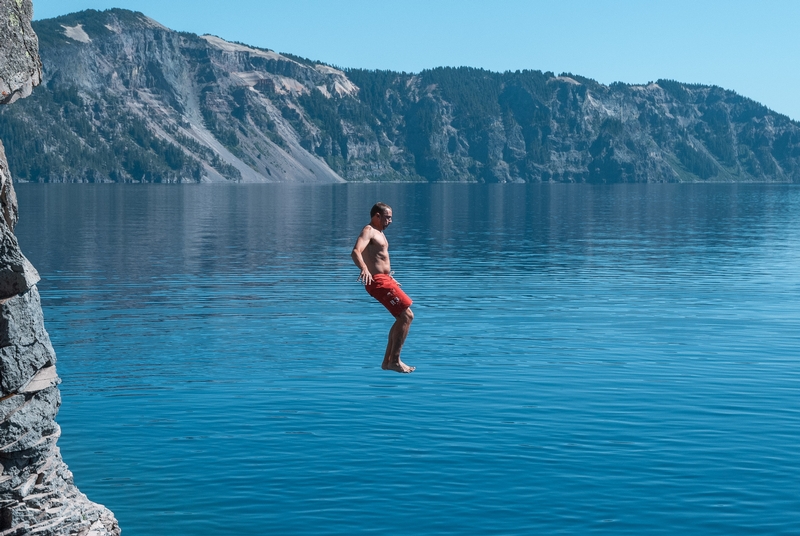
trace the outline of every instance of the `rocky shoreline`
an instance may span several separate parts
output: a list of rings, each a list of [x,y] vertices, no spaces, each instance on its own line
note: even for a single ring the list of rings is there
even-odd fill
[[[62,459],[57,443],[61,431],[55,419],[61,402],[56,369],[56,355],[45,328],[37,284],[40,276],[20,250],[14,231],[18,219],[17,202],[3,146],[0,141],[0,203],[3,207],[0,222],[0,536],[36,534],[45,535],[117,536],[121,531],[113,513],[101,505],[92,502],[75,486],[72,474]],[[42,80],[37,37],[31,27],[32,5],[31,0],[0,0],[0,89],[3,105],[28,96]]]

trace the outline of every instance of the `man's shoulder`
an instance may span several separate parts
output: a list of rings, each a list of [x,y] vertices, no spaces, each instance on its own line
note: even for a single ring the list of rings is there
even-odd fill
[[[378,230],[368,223],[362,230],[362,235],[374,242],[383,243],[385,240],[383,233]]]
[[[362,234],[364,234],[371,237],[375,235],[375,234],[379,234],[379,231],[369,224],[367,224],[362,230]]]

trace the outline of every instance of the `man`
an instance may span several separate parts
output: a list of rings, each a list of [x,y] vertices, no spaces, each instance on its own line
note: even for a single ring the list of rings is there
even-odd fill
[[[400,361],[400,354],[414,316],[410,308],[412,301],[400,288],[396,280],[392,277],[388,249],[388,242],[383,231],[392,223],[392,209],[384,203],[375,203],[370,212],[371,222],[362,229],[351,254],[352,259],[361,272],[358,280],[364,284],[367,292],[385,306],[396,319],[389,333],[388,342],[381,369],[405,373],[410,373],[416,369]]]

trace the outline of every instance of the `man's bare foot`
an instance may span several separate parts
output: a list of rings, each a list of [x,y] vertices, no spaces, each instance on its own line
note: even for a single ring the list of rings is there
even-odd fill
[[[383,363],[381,368],[384,370],[392,370],[401,373],[410,373],[414,371],[416,367],[411,367],[407,365],[401,361],[397,363]]]

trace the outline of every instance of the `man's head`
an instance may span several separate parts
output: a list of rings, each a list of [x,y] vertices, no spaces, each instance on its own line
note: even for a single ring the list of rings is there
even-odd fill
[[[382,230],[389,226],[392,221],[392,209],[386,204],[378,201],[372,208],[370,212],[371,219],[371,223],[376,229]]]

